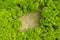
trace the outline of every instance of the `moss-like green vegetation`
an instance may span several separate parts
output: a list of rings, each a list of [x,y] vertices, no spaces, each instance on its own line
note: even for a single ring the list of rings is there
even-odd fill
[[[0,0],[0,40],[60,40],[60,0]],[[40,17],[40,26],[30,30],[26,32],[19,31],[18,29],[19,25],[22,25],[20,24],[22,23],[17,20],[15,20],[19,17],[21,17],[23,13],[32,12],[37,12],[38,10],[38,6],[40,9],[40,13],[41,11],[40,15],[41,19]]]

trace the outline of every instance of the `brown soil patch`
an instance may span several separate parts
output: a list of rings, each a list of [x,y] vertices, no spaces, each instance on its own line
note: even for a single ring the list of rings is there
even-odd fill
[[[39,26],[40,14],[38,13],[29,13],[25,14],[21,17],[17,19],[22,22],[22,25],[18,28],[21,30],[27,30],[31,28],[33,28]]]

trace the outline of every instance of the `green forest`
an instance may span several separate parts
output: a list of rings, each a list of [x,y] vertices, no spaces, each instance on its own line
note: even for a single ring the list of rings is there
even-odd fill
[[[60,11],[60,0],[0,0],[0,40],[60,40],[60,13],[59,15]],[[39,27],[38,27],[31,29],[30,30],[25,32],[23,31],[18,30],[19,25],[21,25],[21,22],[15,19],[17,19],[17,18],[22,16],[24,13],[31,12],[37,12],[39,9],[40,13],[40,18],[38,19],[40,19],[39,23],[40,23]]]

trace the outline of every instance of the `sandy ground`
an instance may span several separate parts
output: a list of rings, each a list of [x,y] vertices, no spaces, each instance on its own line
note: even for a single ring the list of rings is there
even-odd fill
[[[39,24],[39,18],[40,20],[39,15],[40,17],[39,13],[29,13],[25,14],[21,17],[17,19],[22,22],[22,25],[18,28],[21,30],[27,30],[31,28],[37,27]]]

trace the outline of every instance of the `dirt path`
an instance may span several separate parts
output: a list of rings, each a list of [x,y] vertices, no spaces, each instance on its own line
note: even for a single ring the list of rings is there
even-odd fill
[[[22,25],[18,28],[21,30],[27,30],[31,28],[33,28],[39,25],[39,21],[40,17],[39,19],[39,13],[29,13],[25,14],[21,17],[17,19],[22,22]]]

